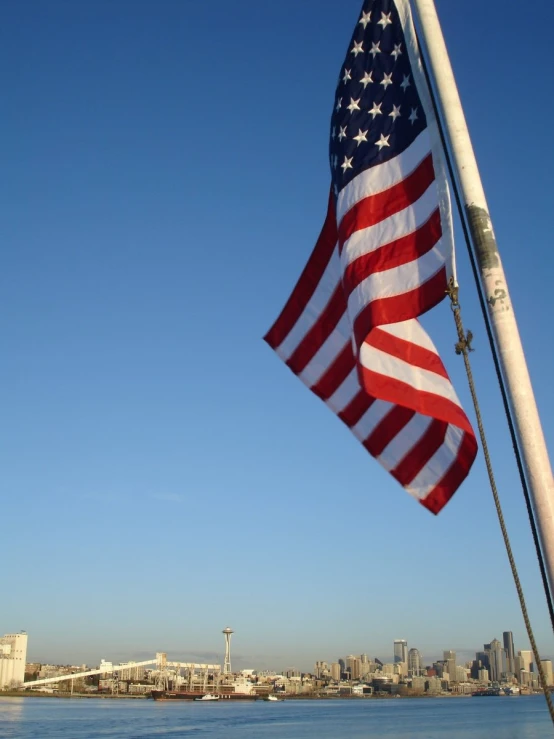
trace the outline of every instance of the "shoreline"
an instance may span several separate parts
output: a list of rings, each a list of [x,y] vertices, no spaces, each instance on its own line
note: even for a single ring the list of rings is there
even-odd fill
[[[35,691],[1,691],[0,698],[39,698],[62,699],[81,699],[120,700],[124,699],[137,700],[153,700],[149,694],[109,694],[87,693],[46,693]],[[304,700],[341,700],[356,701],[379,700],[414,699],[430,699],[435,698],[446,699],[471,698],[472,694],[449,694],[431,695],[425,694],[403,695],[367,695],[363,696],[341,695],[295,695],[278,696],[283,700],[289,701]],[[502,698],[530,697],[536,693],[525,693],[517,696],[496,696]],[[264,697],[260,696],[256,700],[264,702]],[[179,703],[188,701],[171,701]]]

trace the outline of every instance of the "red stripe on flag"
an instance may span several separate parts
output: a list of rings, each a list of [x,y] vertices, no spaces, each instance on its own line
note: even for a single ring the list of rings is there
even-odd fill
[[[442,362],[436,353],[419,345],[393,335],[379,328],[374,328],[365,339],[365,343],[411,365],[434,373],[448,380],[449,376]]]
[[[417,201],[434,181],[435,177],[431,152],[422,161],[413,172],[400,182],[384,191],[364,198],[354,205],[343,217],[338,229],[339,251],[341,251],[344,244],[353,233],[362,229],[367,228],[405,209]]]
[[[392,269],[416,260],[431,250],[439,240],[442,234],[442,230],[439,209],[437,208],[426,222],[415,231],[359,257],[345,267],[343,278],[343,284],[348,295],[371,274]]]
[[[374,456],[379,456],[388,445],[415,415],[416,412],[407,407],[394,406],[363,443],[363,446]]]
[[[349,340],[338,356],[315,385],[310,388],[314,393],[324,401],[331,397],[352,371],[355,366],[355,358],[353,354],[351,342]]]
[[[448,399],[431,392],[417,389],[411,385],[385,375],[377,373],[359,364],[358,369],[360,384],[367,393],[382,400],[410,408],[417,412],[430,417],[445,421],[466,431],[472,433],[471,427],[466,415],[459,405]]]
[[[290,332],[305,309],[317,287],[324,273],[337,242],[337,234],[334,196],[330,191],[326,218],[321,232],[307,264],[283,310],[271,328],[263,338],[274,350],[279,346]]]
[[[352,400],[337,416],[351,429],[363,416],[375,401],[375,399],[369,395],[362,389],[361,389]]]
[[[444,442],[445,437],[449,424],[443,421],[433,420],[425,432],[391,473],[400,484],[404,486],[408,485],[420,472]]]
[[[468,474],[477,453],[477,442],[472,433],[465,433],[459,449],[456,459],[438,484],[425,498],[419,501],[422,505],[433,513],[437,515],[454,494]]]
[[[376,326],[391,323],[395,323],[414,318],[429,310],[443,300],[445,295],[447,286],[446,270],[443,266],[434,276],[418,287],[410,291],[395,296],[373,300],[359,313],[354,322],[354,335],[359,347],[371,330]]]
[[[298,374],[303,370],[331,334],[340,320],[345,314],[346,305],[342,285],[339,283],[329,301],[315,322],[289,358],[286,363],[292,371]]]

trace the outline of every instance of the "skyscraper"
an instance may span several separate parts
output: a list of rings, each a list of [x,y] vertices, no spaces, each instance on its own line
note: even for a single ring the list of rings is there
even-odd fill
[[[353,655],[348,655],[346,659],[347,666],[347,670],[349,671],[351,680],[356,680],[360,678],[361,672],[361,659]]]
[[[408,653],[408,675],[417,677],[421,674],[422,668],[422,661],[420,651],[414,648],[411,648]]]
[[[326,661],[316,661],[314,671],[314,673],[317,678],[321,678],[323,675],[328,669],[328,665]]]
[[[407,641],[402,639],[394,640],[394,663],[402,662],[407,663],[408,658],[408,654]]]
[[[506,671],[505,659],[506,651],[499,640],[493,639],[490,644],[485,645],[485,651],[488,651],[490,666],[490,679],[494,682],[499,682]]]
[[[445,663],[445,667],[449,675],[450,681],[456,681],[456,652],[452,650],[445,650],[443,653],[443,658]]]
[[[518,656],[520,663],[520,668],[530,673],[533,660],[533,656],[532,651],[528,650],[521,650],[518,652]]]
[[[552,686],[554,682],[553,669],[552,660],[542,660],[541,658],[541,662],[546,681],[548,686]]]
[[[480,663],[485,669],[490,670],[490,658],[489,660],[490,652],[490,645],[484,645],[484,651],[476,653],[476,661]]]
[[[506,651],[506,671],[513,674],[516,672],[515,665],[515,653],[514,648],[513,635],[511,631],[506,631],[508,632],[503,632],[503,640],[504,648]]]

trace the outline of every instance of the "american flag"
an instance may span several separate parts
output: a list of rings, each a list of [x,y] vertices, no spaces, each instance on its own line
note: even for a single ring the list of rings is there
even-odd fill
[[[320,237],[299,280],[281,314],[264,338],[291,370],[349,427],[361,443],[409,493],[434,514],[440,511],[466,477],[477,452],[476,438],[437,352],[417,318],[445,298],[447,284],[454,270],[450,205],[435,120],[421,64],[408,0],[365,0],[339,76],[331,122],[330,143],[331,187],[327,215]]]

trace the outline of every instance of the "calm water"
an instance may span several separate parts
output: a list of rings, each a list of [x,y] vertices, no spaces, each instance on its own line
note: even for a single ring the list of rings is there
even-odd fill
[[[169,739],[176,737],[216,737],[224,739],[327,739],[336,738],[360,739],[383,737],[387,739],[542,739],[554,736],[551,722],[543,696],[528,697],[437,699],[287,701],[279,703],[216,703],[200,704],[192,702],[156,703],[150,700],[55,699],[43,698],[0,698],[0,739],[101,739],[111,737],[118,739]]]

